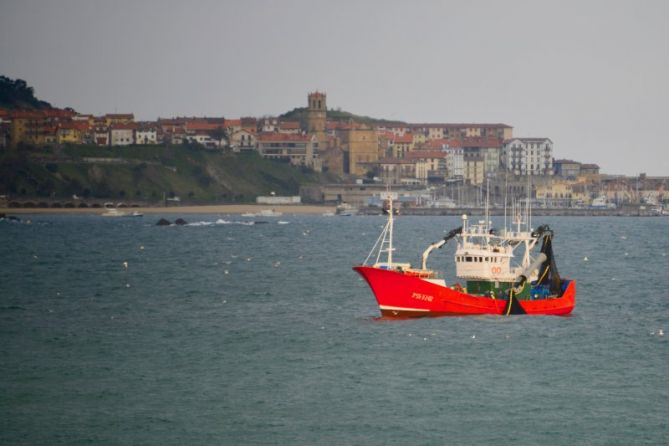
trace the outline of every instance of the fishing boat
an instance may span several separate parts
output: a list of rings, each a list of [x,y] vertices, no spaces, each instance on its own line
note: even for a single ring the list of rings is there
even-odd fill
[[[385,317],[396,318],[459,315],[506,315],[517,314],[540,315],[568,315],[575,307],[576,281],[561,277],[556,266],[552,246],[553,232],[548,225],[543,225],[534,230],[530,228],[529,204],[524,218],[520,209],[513,216],[511,228],[498,231],[493,228],[486,208],[485,219],[471,224],[467,215],[462,215],[462,225],[448,232],[444,238],[428,246],[423,253],[420,268],[415,268],[405,262],[396,262],[393,257],[393,234],[394,218],[392,194],[388,194],[389,211],[387,222],[366,260],[360,265],[353,268],[366,280],[376,298],[381,314]],[[454,257],[455,275],[460,282],[447,284],[442,274],[427,267],[427,260],[432,251],[442,247],[452,239],[457,244]],[[532,255],[533,249],[541,243],[541,247],[537,255]]]

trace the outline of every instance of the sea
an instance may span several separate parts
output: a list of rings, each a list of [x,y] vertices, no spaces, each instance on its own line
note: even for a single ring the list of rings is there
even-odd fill
[[[663,445],[669,442],[669,218],[587,217],[535,217],[534,226],[546,223],[555,231],[554,248],[561,275],[577,281],[577,304],[571,316],[448,317],[405,320],[382,320],[370,289],[351,268],[364,260],[386,222],[382,216],[337,217],[284,215],[277,218],[247,218],[230,215],[171,215],[129,218],[65,215],[27,215],[18,222],[0,220],[0,444],[15,445]],[[395,222],[395,260],[417,263],[424,248],[461,223],[457,217],[400,216]],[[428,266],[445,271],[447,281],[453,281],[453,245],[432,252]],[[159,217],[187,219],[185,226],[155,226]]]

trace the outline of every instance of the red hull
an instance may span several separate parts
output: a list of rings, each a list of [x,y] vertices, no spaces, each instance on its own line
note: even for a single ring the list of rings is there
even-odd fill
[[[364,266],[358,266],[353,268],[367,281],[375,296],[382,314],[388,317],[415,317],[461,315],[506,315],[508,300],[475,296],[460,292],[451,288],[432,283],[422,279],[405,275],[398,272]],[[518,303],[527,315],[567,315],[572,311],[575,305],[576,286],[574,281],[570,279],[563,294],[559,297],[534,300],[519,300]]]

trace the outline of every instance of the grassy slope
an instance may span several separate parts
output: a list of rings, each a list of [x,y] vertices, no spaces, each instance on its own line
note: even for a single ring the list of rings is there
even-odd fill
[[[258,195],[266,195],[273,191],[280,195],[293,195],[298,193],[300,185],[334,180],[324,175],[260,158],[256,153],[232,154],[187,147],[137,147],[107,148],[78,146],[65,148],[58,153],[51,154],[49,159],[8,152],[0,155],[0,194],[50,197],[69,197],[73,194],[102,198],[118,198],[154,201],[162,199],[163,193],[179,195],[184,201],[198,203],[225,202],[251,202]],[[113,164],[100,161],[85,162],[84,157],[114,159]]]

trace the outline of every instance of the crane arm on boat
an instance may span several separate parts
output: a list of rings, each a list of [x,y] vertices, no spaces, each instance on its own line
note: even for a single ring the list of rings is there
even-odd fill
[[[463,227],[459,227],[452,230],[441,240],[432,244],[423,252],[422,257],[422,269],[424,270],[428,269],[426,267],[427,259],[432,250],[436,248],[441,249],[446,243],[457,235],[461,233]]]
[[[514,282],[514,288],[522,289],[522,288],[534,270],[538,269],[547,259],[546,254],[540,253],[534,261],[519,274],[516,278]]]

